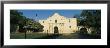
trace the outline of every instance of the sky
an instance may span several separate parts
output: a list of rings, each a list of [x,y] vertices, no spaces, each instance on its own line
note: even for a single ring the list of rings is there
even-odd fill
[[[63,16],[69,18],[75,17],[73,16],[76,15],[80,15],[82,11],[80,10],[18,10],[19,12],[23,12],[23,16],[24,16],[31,19],[38,20],[42,20],[43,18],[43,20],[48,18],[50,16],[54,14],[54,13],[58,13]],[[36,14],[37,14],[37,15],[36,16]]]

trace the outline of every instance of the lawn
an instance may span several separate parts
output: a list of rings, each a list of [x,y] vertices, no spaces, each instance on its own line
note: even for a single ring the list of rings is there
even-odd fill
[[[54,34],[40,33],[35,32],[31,33],[27,33],[26,35],[26,39],[100,39],[102,37],[98,35],[94,35],[84,34],[75,33],[67,34]],[[25,33],[11,33],[10,35],[10,39],[25,39]]]
[[[42,33],[27,33],[26,35],[26,39],[38,39],[47,38],[48,36],[52,36],[52,34]],[[10,39],[25,39],[25,33],[11,33],[10,35]]]

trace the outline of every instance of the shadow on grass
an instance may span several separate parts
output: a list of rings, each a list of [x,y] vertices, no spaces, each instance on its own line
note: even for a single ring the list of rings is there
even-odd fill
[[[95,35],[83,34],[79,34],[79,38],[82,39],[101,39],[101,35]]]
[[[49,35],[41,37],[33,38],[34,39],[55,39],[63,34],[52,34],[50,35]]]

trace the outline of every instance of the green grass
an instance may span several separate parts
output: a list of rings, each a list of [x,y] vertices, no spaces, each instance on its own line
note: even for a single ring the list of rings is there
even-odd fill
[[[31,33],[27,33],[26,35],[26,39],[57,39],[55,38],[62,39],[100,39],[101,37],[101,35],[96,35],[82,34],[77,33],[65,34],[48,34],[47,36],[47,33],[40,33],[35,32]],[[25,33],[11,33],[10,35],[10,39],[25,39]]]
[[[27,33],[26,35],[26,39],[37,39],[44,38],[48,36],[46,33]],[[25,39],[25,33],[11,33],[10,35],[10,39]]]

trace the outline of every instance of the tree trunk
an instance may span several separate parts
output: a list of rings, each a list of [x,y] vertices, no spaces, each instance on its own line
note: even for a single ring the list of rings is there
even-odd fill
[[[16,31],[17,34],[19,31],[19,26],[17,26]]]

